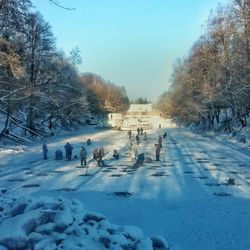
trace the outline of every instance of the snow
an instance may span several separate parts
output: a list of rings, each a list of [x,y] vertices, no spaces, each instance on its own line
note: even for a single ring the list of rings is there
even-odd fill
[[[237,145],[196,134],[168,122],[166,128],[147,131],[147,142],[141,138],[141,143],[137,148],[139,153],[144,152],[145,156],[153,159],[153,163],[144,163],[142,167],[134,168],[131,160],[129,146],[130,142],[126,132],[107,130],[84,130],[80,132],[58,136],[49,145],[49,160],[42,160],[41,144],[29,146],[25,151],[15,152],[0,152],[0,243],[7,238],[11,244],[30,244],[35,242],[35,249],[54,249],[47,247],[60,246],[64,249],[116,249],[132,249],[136,244],[136,249],[158,249],[162,246],[173,249],[250,249],[250,152]],[[97,147],[104,146],[106,167],[98,167],[95,161],[89,162],[87,176],[85,168],[79,168],[79,158],[71,161],[54,161],[54,152],[59,148],[63,150],[66,142],[70,142],[74,146],[73,154],[78,156],[82,145],[88,149],[88,161],[92,156],[92,151]],[[163,134],[167,130],[168,136],[164,140],[160,163],[155,161],[155,144],[159,134]],[[113,149],[118,149],[121,156],[119,160],[112,159]],[[229,178],[234,178],[235,186],[228,183]],[[88,138],[92,141],[91,146],[85,146]],[[11,230],[14,224],[17,230]]]

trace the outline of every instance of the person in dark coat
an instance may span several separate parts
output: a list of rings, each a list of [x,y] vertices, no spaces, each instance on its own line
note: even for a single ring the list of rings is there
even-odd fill
[[[98,151],[97,162],[99,167],[101,167],[105,165],[103,159],[102,159],[104,156],[104,149],[102,146],[101,149],[100,147]]]
[[[46,144],[47,143],[44,143],[42,149],[43,147],[43,154],[44,160],[45,160],[49,159],[47,158],[48,148]]]
[[[143,165],[144,160],[145,159],[144,154],[144,153],[140,153],[137,158],[136,162],[135,162],[134,166],[139,166]]]
[[[157,144],[156,149],[156,161],[159,161],[160,159],[160,153],[161,149],[159,144]]]
[[[113,158],[114,157],[117,161],[119,158],[119,152],[116,150],[114,150]]]
[[[105,165],[103,160],[102,159],[104,155],[104,150],[101,146],[101,148],[97,149],[94,150],[93,155],[93,159],[94,159],[96,160],[99,167],[103,166]]]
[[[69,149],[68,154],[68,160],[71,160],[72,156],[73,146],[72,148],[71,144],[69,144],[69,148],[68,151]]]
[[[87,146],[90,146],[91,144],[91,139],[89,137],[87,140]]]
[[[71,160],[72,156],[72,154],[73,148],[69,142],[67,142],[66,146],[65,144],[66,158],[67,160]]]
[[[140,130],[140,134],[143,135],[143,128],[141,126]]]
[[[163,138],[166,138],[167,137],[167,133],[165,132],[164,131]]]
[[[140,141],[139,133],[138,135],[137,133],[136,138],[137,145],[139,145]]]
[[[65,158],[68,159],[69,158],[68,154],[69,156],[69,149],[70,145],[68,141],[64,147],[65,149]]]
[[[62,160],[63,158],[63,152],[59,149],[57,149],[55,153],[55,159],[58,160]]]
[[[158,143],[160,147],[161,149],[162,147],[162,139],[161,135],[159,135],[158,142]]]
[[[83,162],[85,167],[86,167],[87,163],[87,149],[86,151],[85,147],[82,146],[81,148],[80,155],[81,166],[83,166]]]
[[[130,129],[128,132],[129,139],[131,139],[132,133]]]
[[[96,160],[97,160],[99,153],[97,147],[95,150],[94,148],[93,155],[93,159]]]
[[[146,142],[147,136],[147,132],[145,130],[144,135],[144,139]]]
[[[140,128],[138,126],[137,131],[138,135],[140,132]]]

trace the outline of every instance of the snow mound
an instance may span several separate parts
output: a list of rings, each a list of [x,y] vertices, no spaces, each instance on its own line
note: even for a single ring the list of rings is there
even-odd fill
[[[38,199],[21,197],[16,199],[4,193],[0,197],[0,249],[16,250],[33,249],[37,250],[56,249],[68,249],[75,250],[86,249],[90,250],[99,249],[128,250],[132,249],[137,250],[160,250],[169,249],[168,245],[164,239],[160,237],[154,237],[150,238],[144,235],[141,229],[134,226],[128,226],[120,227],[109,222],[102,214],[86,211],[78,200],[72,200],[64,198],[50,198],[46,197]]]

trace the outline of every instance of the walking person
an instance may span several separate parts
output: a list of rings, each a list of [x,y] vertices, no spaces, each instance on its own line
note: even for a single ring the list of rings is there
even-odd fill
[[[43,156],[44,160],[45,160],[49,159],[47,158],[48,148],[46,144],[47,143],[44,143],[42,149],[43,147]]]
[[[80,155],[81,167],[83,167],[83,162],[84,164],[85,168],[87,164],[87,151],[83,145],[81,148]]]

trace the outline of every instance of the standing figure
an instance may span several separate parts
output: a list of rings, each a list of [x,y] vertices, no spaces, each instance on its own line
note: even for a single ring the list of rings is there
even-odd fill
[[[99,154],[102,156],[100,157],[104,157],[104,148],[102,147],[99,148]]]
[[[156,149],[156,161],[159,161],[160,159],[160,153],[161,149],[159,145],[160,144],[157,144]]]
[[[134,146],[133,153],[133,158],[136,160],[138,156],[138,149],[135,147]]]
[[[46,144],[47,143],[44,143],[42,149],[43,147],[43,154],[44,160],[45,160],[49,159],[47,158],[48,148]]]
[[[137,145],[139,145],[140,141],[139,133],[138,135],[137,133],[136,138]]]
[[[87,163],[86,159],[87,161],[87,151],[84,147],[84,146],[81,147],[80,156],[81,165],[83,168],[83,162],[85,167],[86,167]]]
[[[163,138],[166,138],[167,137],[167,133],[165,132],[164,131]]]
[[[143,128],[141,126],[140,133],[142,136],[143,134]]]
[[[72,156],[73,146],[72,148],[71,144],[69,144],[68,158],[68,160],[71,160]]]
[[[70,145],[68,141],[64,147],[65,149],[65,156],[68,161],[69,158],[69,149]]]
[[[97,160],[97,159],[99,156],[98,157],[99,153],[97,147],[95,150],[94,148],[93,155],[93,159],[96,160]]]
[[[98,166],[101,167],[105,165],[103,160],[102,159],[104,156],[104,148],[102,147],[100,147],[98,151],[97,160]]]
[[[73,148],[68,141],[65,146],[66,155],[66,159],[69,160],[71,160]]]
[[[129,139],[131,139],[132,133],[130,129],[128,132]]]
[[[138,135],[140,132],[140,128],[138,126],[137,131]]]
[[[162,139],[161,135],[159,135],[158,142],[158,143],[160,147],[161,149],[162,147]]]
[[[147,136],[147,132],[145,130],[144,135],[144,140],[146,141]]]

